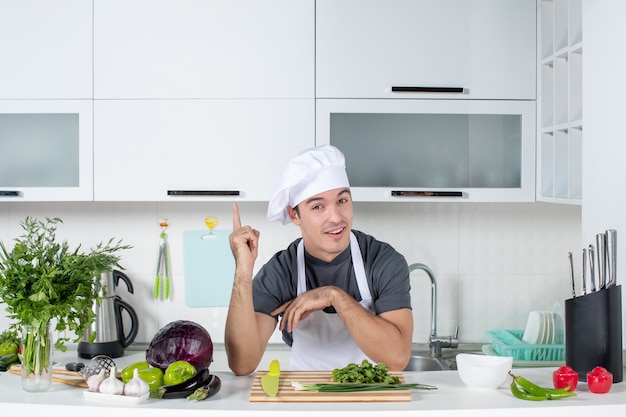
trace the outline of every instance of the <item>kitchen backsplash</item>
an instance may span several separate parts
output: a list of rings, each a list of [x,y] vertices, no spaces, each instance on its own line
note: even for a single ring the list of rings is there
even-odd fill
[[[451,335],[459,325],[459,338],[462,343],[487,343],[485,331],[491,329],[524,329],[529,310],[551,310],[555,302],[562,302],[571,294],[566,257],[568,250],[577,253],[581,239],[581,211],[579,206],[532,203],[356,203],[354,227],[390,243],[412,263],[424,263],[434,271],[438,284],[438,334]],[[128,294],[122,285],[117,293],[138,312],[141,327],[134,342],[148,343],[157,330],[173,320],[186,319],[195,321],[206,327],[215,342],[222,343],[227,307],[186,307],[183,244],[183,233],[192,230],[207,230],[203,220],[207,215],[219,218],[217,229],[232,229],[232,203],[0,203],[0,239],[10,248],[14,238],[22,233],[19,223],[24,217],[59,217],[64,221],[58,228],[57,237],[68,240],[72,248],[79,244],[88,249],[112,237],[119,238],[134,248],[122,253],[122,265],[134,286],[134,294]],[[299,229],[291,224],[286,226],[265,220],[266,203],[240,203],[242,222],[261,230],[257,269],[277,251],[299,236]],[[415,320],[413,341],[417,343],[427,342],[430,326],[430,285],[427,275],[416,270],[412,275],[412,301]],[[168,237],[171,253],[171,300],[155,300],[153,295],[160,231],[157,220],[162,217],[170,219]],[[2,311],[0,315],[0,331],[8,326],[9,321]],[[282,343],[277,331],[269,342]]]

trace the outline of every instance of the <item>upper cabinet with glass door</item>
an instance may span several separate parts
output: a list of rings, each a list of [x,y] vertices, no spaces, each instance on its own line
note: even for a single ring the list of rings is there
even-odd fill
[[[536,44],[536,11],[535,0],[316,0],[316,97],[321,98],[424,98],[534,100],[536,92]]]
[[[60,0],[50,1],[38,0],[0,1],[0,201],[88,201],[93,199],[93,149],[92,54],[92,1]]]

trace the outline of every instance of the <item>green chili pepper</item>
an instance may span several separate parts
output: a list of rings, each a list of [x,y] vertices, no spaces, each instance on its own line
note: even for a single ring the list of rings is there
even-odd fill
[[[513,379],[510,387],[511,391],[516,398],[533,401],[550,400],[554,400],[574,396],[577,394],[569,391],[568,387],[559,389],[543,388],[523,377],[515,375],[511,372],[509,373]]]

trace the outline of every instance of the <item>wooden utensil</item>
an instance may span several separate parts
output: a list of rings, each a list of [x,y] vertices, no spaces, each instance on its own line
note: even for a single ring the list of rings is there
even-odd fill
[[[84,388],[88,388],[87,382],[84,379],[82,374],[77,372],[60,369],[53,368],[52,371],[53,375],[63,375],[77,377],[77,378],[52,377],[52,381],[78,387]],[[21,365],[12,365],[9,369],[9,373],[16,375],[21,375]]]

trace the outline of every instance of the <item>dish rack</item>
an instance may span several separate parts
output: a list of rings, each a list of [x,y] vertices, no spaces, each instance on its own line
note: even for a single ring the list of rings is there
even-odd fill
[[[514,360],[521,361],[565,361],[565,344],[529,344],[522,341],[524,330],[489,330],[486,335],[493,341],[493,350],[500,356],[511,356]]]

